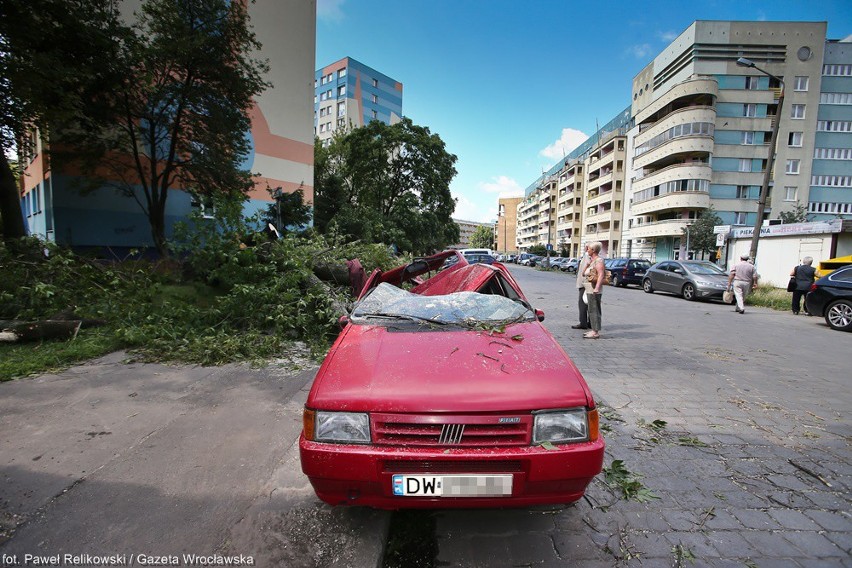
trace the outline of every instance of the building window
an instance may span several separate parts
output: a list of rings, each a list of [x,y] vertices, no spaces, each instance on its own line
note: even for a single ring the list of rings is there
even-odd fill
[[[800,173],[800,160],[796,159],[787,159],[786,164],[785,172],[788,174],[795,175]]]
[[[791,108],[791,118],[796,119],[804,119],[805,115],[806,105],[802,104],[793,104]]]
[[[338,97],[341,97],[346,95],[346,86],[344,85],[338,87],[337,94]]]
[[[848,105],[852,104],[852,93],[821,93],[820,98],[820,104],[829,104]]]
[[[816,148],[814,154],[814,159],[843,160],[852,160],[852,148]]]
[[[817,131],[832,132],[852,132],[852,121],[826,120],[828,121],[817,121]]]
[[[739,159],[739,167],[738,171],[743,172],[751,172],[753,168],[753,163],[751,159]]]
[[[788,146],[793,147],[802,147],[803,133],[801,132],[790,132],[788,140]]]
[[[757,105],[753,103],[743,104],[743,117],[756,117]]]
[[[754,135],[755,133],[751,131],[744,131],[746,132],[742,132],[742,144],[747,145],[753,145],[754,143]]]
[[[759,88],[758,81],[758,77],[752,76],[746,76],[745,79],[745,89],[750,90],[756,90]]]
[[[372,102],[374,103],[378,103],[378,96],[374,94],[373,96],[372,94]]]
[[[749,188],[748,186],[740,185],[741,186],[737,186],[737,190],[736,197],[739,199],[748,199],[749,197]]]
[[[738,212],[736,213],[735,214],[735,224],[738,225],[745,225],[746,223],[746,217],[747,213],[743,212]]]
[[[378,79],[372,79],[372,81],[373,87],[377,87],[379,86],[379,82]]]
[[[372,113],[372,118],[374,119],[378,119],[378,114],[376,110],[373,110]]]
[[[823,65],[823,76],[852,76],[852,64],[834,64],[830,65]]]
[[[341,117],[345,116],[346,108],[346,107],[345,103],[338,103],[337,108],[337,117]]]
[[[344,66],[344,68],[339,69],[337,73],[338,73],[338,78],[342,78],[346,76],[347,72],[347,70]]]
[[[819,175],[811,177],[811,186],[838,187],[852,187],[852,176],[824,175]]]
[[[797,187],[793,186],[785,186],[785,201],[797,201]]]
[[[794,89],[796,91],[807,91],[809,83],[809,76],[795,76]]]

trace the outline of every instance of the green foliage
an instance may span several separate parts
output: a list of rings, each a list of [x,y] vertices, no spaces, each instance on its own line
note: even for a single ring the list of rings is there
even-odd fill
[[[659,498],[643,485],[639,480],[640,476],[628,470],[624,465],[623,460],[613,460],[609,468],[603,468],[605,483],[610,487],[619,490],[623,498],[627,500],[633,499],[642,503]]]
[[[806,222],[808,218],[808,211],[806,206],[797,201],[792,211],[784,211],[780,212],[779,217],[783,223],[799,223]]]
[[[469,243],[470,248],[485,248],[492,249],[494,246],[494,232],[492,227],[488,226],[478,226],[474,231],[470,238]]]
[[[108,263],[83,258],[67,250],[31,238],[0,246],[0,319],[36,320],[73,307],[79,316],[106,319],[107,327],[84,332],[73,341],[53,341],[4,347],[0,353],[14,353],[18,363],[0,367],[0,380],[46,370],[118,348],[132,348],[145,360],[179,361],[209,365],[243,360],[256,361],[277,355],[290,341],[304,341],[316,355],[323,354],[337,331],[337,307],[348,300],[347,290],[326,286],[313,276],[313,267],[321,264],[342,265],[347,258],[360,258],[366,271],[399,265],[387,247],[292,235],[270,242],[260,233],[252,234],[242,225],[220,221],[184,227],[184,248],[177,251],[187,256],[182,266],[175,261],[152,263],[143,260]]]
[[[364,242],[392,244],[404,251],[421,254],[442,250],[459,239],[458,226],[450,219],[456,205],[448,187],[456,172],[455,167],[456,157],[446,151],[444,142],[427,128],[415,125],[409,118],[393,125],[376,121],[336,136],[327,147],[317,142],[315,146],[315,217],[317,230],[324,233],[331,231]]]
[[[690,250],[708,253],[716,249],[716,236],[713,231],[714,225],[721,225],[721,218],[717,215],[712,204],[708,209],[704,210],[699,217],[693,224],[689,225],[689,246]],[[684,242],[686,242],[687,234],[687,228],[682,230]]]
[[[790,295],[784,288],[776,288],[772,286],[764,285],[760,285],[755,288],[752,291],[745,299],[746,304],[753,306],[758,306],[771,308],[775,310],[786,311],[790,310],[791,306]]]
[[[531,254],[542,256],[547,256],[547,250],[545,245],[537,244],[531,246],[527,252]]]
[[[291,193],[269,191],[274,200],[262,214],[262,221],[274,225],[278,231],[282,233],[303,228],[311,221],[311,206],[304,202],[304,193],[301,187]]]

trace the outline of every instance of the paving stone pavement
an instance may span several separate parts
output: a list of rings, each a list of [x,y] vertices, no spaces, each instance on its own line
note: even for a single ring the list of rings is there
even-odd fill
[[[604,468],[617,469],[612,463],[619,459],[634,488],[650,491],[642,500],[624,498],[625,483],[608,482],[603,474],[591,484],[584,499],[568,507],[491,511],[442,511],[436,514],[440,566],[748,566],[767,567],[852,566],[852,518],[850,505],[852,376],[848,363],[852,334],[831,331],[822,320],[750,306],[742,316],[720,303],[688,302],[667,294],[645,294],[641,290],[606,288],[603,299],[603,337],[599,340],[582,340],[581,331],[570,329],[577,319],[574,279],[524,268],[511,268],[530,301],[548,315],[545,322],[585,376],[600,405],[607,452]]]

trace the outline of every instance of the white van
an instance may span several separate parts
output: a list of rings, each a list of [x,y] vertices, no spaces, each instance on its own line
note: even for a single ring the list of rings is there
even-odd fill
[[[463,255],[477,254],[480,255],[484,254],[487,255],[495,256],[490,249],[478,248],[472,248],[468,249],[461,249],[457,251]]]

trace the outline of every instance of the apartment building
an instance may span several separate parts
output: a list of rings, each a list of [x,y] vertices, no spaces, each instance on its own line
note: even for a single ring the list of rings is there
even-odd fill
[[[828,41],[825,46],[813,155],[810,183],[806,201],[810,220],[815,221],[831,220],[839,216],[848,219],[852,218],[852,35],[840,41]],[[798,187],[785,187],[784,201],[800,202],[802,198],[798,193]]]
[[[259,174],[244,206],[244,213],[249,217],[273,201],[269,189],[276,189],[289,194],[301,188],[306,202],[313,202],[313,180],[314,148],[311,124],[311,93],[315,56],[316,4],[299,0],[282,0],[278,2],[249,3],[248,7],[252,28],[263,47],[258,56],[269,60],[269,72],[263,77],[274,85],[259,96],[250,112],[252,124],[248,136],[253,147],[243,167]],[[26,164],[22,181],[22,205],[29,234],[64,245],[80,247],[147,247],[153,244],[149,222],[134,199],[118,194],[113,187],[106,186],[83,195],[74,188],[80,174],[60,170],[47,159],[43,141],[35,137],[28,155],[20,157]],[[169,190],[165,221],[167,238],[171,236],[174,224],[187,218],[199,205],[189,192],[176,188]],[[118,4],[122,14],[129,22],[141,8],[141,0],[123,0]],[[134,197],[144,203],[146,198],[138,187]]]
[[[569,257],[579,257],[582,253],[582,227],[584,192],[584,162],[579,159],[565,161],[559,173],[557,188],[557,239],[560,250],[567,250]]]
[[[334,133],[342,129],[360,127],[374,120],[379,120],[387,124],[393,124],[400,121],[402,113],[403,84],[350,57],[346,57],[315,71],[314,121],[315,135],[325,144],[329,143]]]
[[[756,220],[758,197],[768,162],[772,128],[778,120],[778,140],[775,166],[765,216],[776,219],[781,211],[792,210],[797,200],[807,202],[820,95],[826,22],[737,22],[695,21],[632,80],[632,111],[634,122],[630,192],[629,241],[623,249],[625,255],[645,254],[652,259],[678,258],[684,229],[712,205],[724,224],[753,226]],[[785,80],[784,101],[781,110],[781,83],[757,69],[737,65],[738,58],[746,58],[771,75]]]
[[[521,197],[498,198],[498,218],[495,230],[496,231],[495,238],[497,252],[508,254],[518,253],[517,244],[516,240],[518,217],[518,205],[524,199]]]
[[[449,246],[450,249],[455,249],[470,248],[470,240],[473,234],[478,228],[483,226],[487,227],[493,231],[495,224],[493,223],[485,223],[459,219],[453,218],[453,222],[455,222],[459,228],[460,239],[458,243]],[[493,248],[493,243],[488,248]]]

